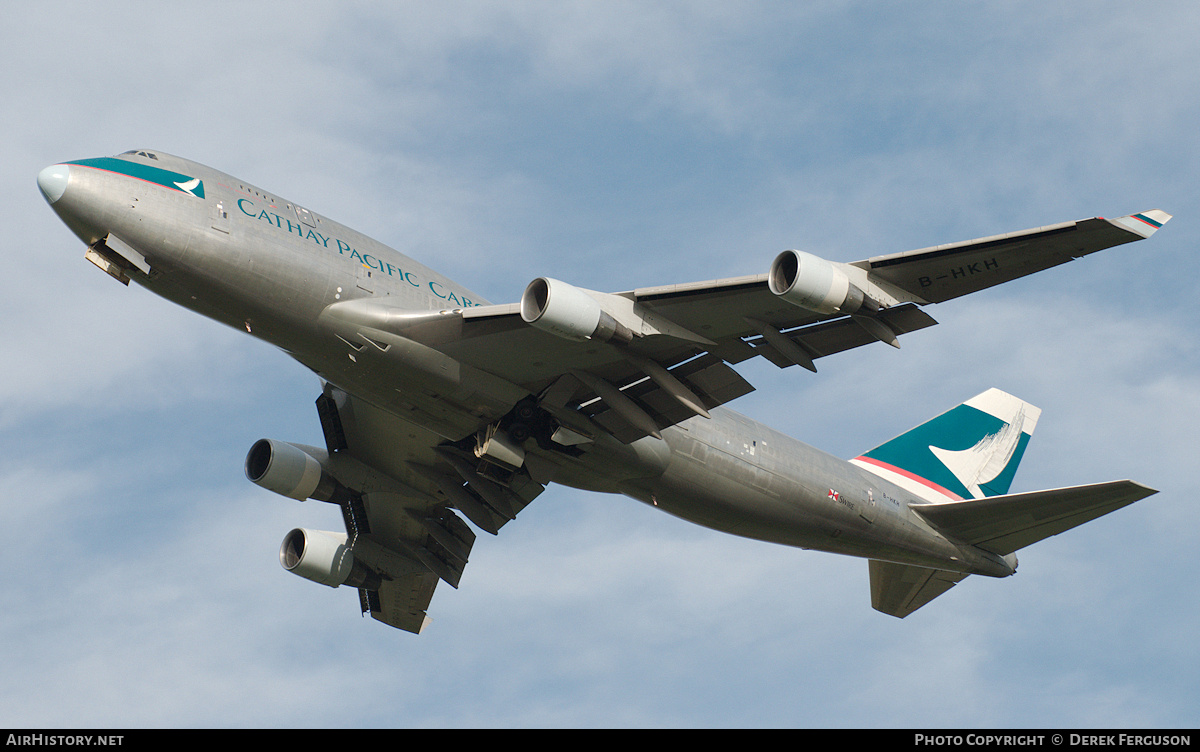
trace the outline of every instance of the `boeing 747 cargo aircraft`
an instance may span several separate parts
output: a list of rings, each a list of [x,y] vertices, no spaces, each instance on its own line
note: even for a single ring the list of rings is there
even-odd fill
[[[497,305],[423,265],[348,228],[243,180],[159,151],[136,151],[51,165],[36,182],[55,213],[86,246],[85,257],[123,285],[134,281],[170,301],[272,343],[317,374],[324,387],[315,402],[326,445],[319,448],[265,438],[251,446],[244,466],[250,481],[289,498],[328,501],[341,509],[345,531],[291,530],[279,550],[284,569],[324,585],[357,588],[362,612],[402,630],[420,633],[438,580],[457,588],[476,536],[471,526],[495,535],[552,483],[630,496],[684,519],[743,537],[867,558],[873,607],[903,618],[972,574],[1003,578],[1016,572],[1017,550],[1156,493],[1130,480],[1010,495],[1010,484],[1040,415],[1039,409],[994,388],[849,461],[835,458],[723,407],[754,388],[732,367],[754,357],[815,372],[817,359],[876,342],[898,347],[898,336],[936,324],[924,308],[1108,248],[1149,237],[1171,217],[1158,209],[1111,219],[1093,218],[843,264],[791,249],[778,255],[764,274],[605,293],[542,276],[530,282],[517,302]]]

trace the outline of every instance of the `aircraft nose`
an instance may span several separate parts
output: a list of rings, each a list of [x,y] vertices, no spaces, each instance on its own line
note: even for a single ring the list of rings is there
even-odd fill
[[[68,184],[70,173],[69,165],[63,164],[57,164],[45,168],[38,174],[37,181],[40,190],[49,204],[54,204],[64,193]]]

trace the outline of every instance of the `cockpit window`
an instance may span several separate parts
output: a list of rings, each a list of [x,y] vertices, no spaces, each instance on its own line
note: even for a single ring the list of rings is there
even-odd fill
[[[129,155],[137,155],[145,157],[157,161],[157,156],[153,153],[148,152],[139,150],[128,150],[130,151],[123,152],[120,156]]]

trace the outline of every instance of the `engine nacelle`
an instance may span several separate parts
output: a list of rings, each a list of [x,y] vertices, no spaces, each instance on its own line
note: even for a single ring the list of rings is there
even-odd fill
[[[522,295],[520,308],[522,319],[534,327],[566,339],[578,341],[593,339],[606,342],[615,339],[626,343],[632,340],[633,332],[604,310],[601,302],[583,290],[558,280],[543,277],[536,279],[529,284]]]
[[[289,443],[268,439],[261,439],[250,448],[245,461],[245,471],[249,480],[262,487],[290,498],[301,500],[311,498],[322,501],[338,501],[346,491],[324,468],[321,461],[303,448]]]
[[[803,251],[789,250],[780,254],[772,263],[768,277],[768,285],[771,292],[786,302],[822,314],[842,313],[846,314],[858,311],[866,302],[871,309],[879,306],[853,284],[844,272],[831,262]]]
[[[370,589],[378,589],[381,579],[379,575],[368,569],[355,560],[348,543],[348,536],[343,533],[297,528],[288,533],[281,546],[279,556],[281,565],[288,571],[315,582],[335,588],[343,584]]]

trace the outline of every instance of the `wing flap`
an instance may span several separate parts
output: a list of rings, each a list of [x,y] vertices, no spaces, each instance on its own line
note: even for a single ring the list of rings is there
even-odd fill
[[[1129,480],[933,504],[914,504],[909,506],[945,535],[1003,556],[1126,506],[1158,492],[1153,489]]]
[[[713,408],[753,391],[753,387],[739,374],[716,356],[706,353],[670,370],[671,375],[688,387],[700,400],[705,408]],[[651,378],[637,373],[639,377],[621,390],[623,394],[645,409],[646,413],[660,430],[694,416],[696,412]],[[580,410],[622,442],[629,443],[649,434],[645,429],[632,423],[603,399],[590,391],[583,399]]]
[[[872,605],[876,610],[899,618],[903,618],[947,591],[967,576],[968,574],[875,560],[870,560],[869,565]]]
[[[880,337],[864,326],[854,317],[843,318],[819,323],[781,333],[814,359],[823,357],[879,341]],[[883,310],[872,320],[885,326],[892,334],[897,335],[913,332],[936,324],[935,320],[915,305],[905,304]],[[749,340],[750,344],[762,355],[780,367],[785,367],[796,364],[796,360],[773,345],[767,335]]]
[[[883,340],[931,326],[937,321],[910,303],[881,310],[871,321],[874,330],[850,315],[831,319],[802,311],[773,297],[759,277],[639,291],[665,318],[683,316],[688,326],[716,339],[716,346],[706,348],[665,336],[643,337],[625,348],[591,342],[573,343],[533,329],[499,329],[486,313],[472,311],[463,321],[462,343],[442,348],[453,356],[479,358],[490,350],[471,329],[478,325],[504,338],[504,355],[494,363],[501,366],[506,358],[519,356],[525,369],[539,369],[538,380],[519,383],[536,393],[546,393],[561,382],[562,373],[576,374],[579,387],[564,400],[555,388],[555,407],[574,409],[625,444],[697,415],[696,407],[651,372],[666,371],[708,410],[752,392],[754,388],[728,364],[759,354],[783,368],[799,362],[772,345],[760,328],[784,326],[783,336],[816,359]],[[740,315],[748,309],[740,295],[759,301],[748,308],[764,318]],[[496,314],[512,323],[511,307],[496,307]],[[528,352],[538,352],[536,363],[529,364]]]

